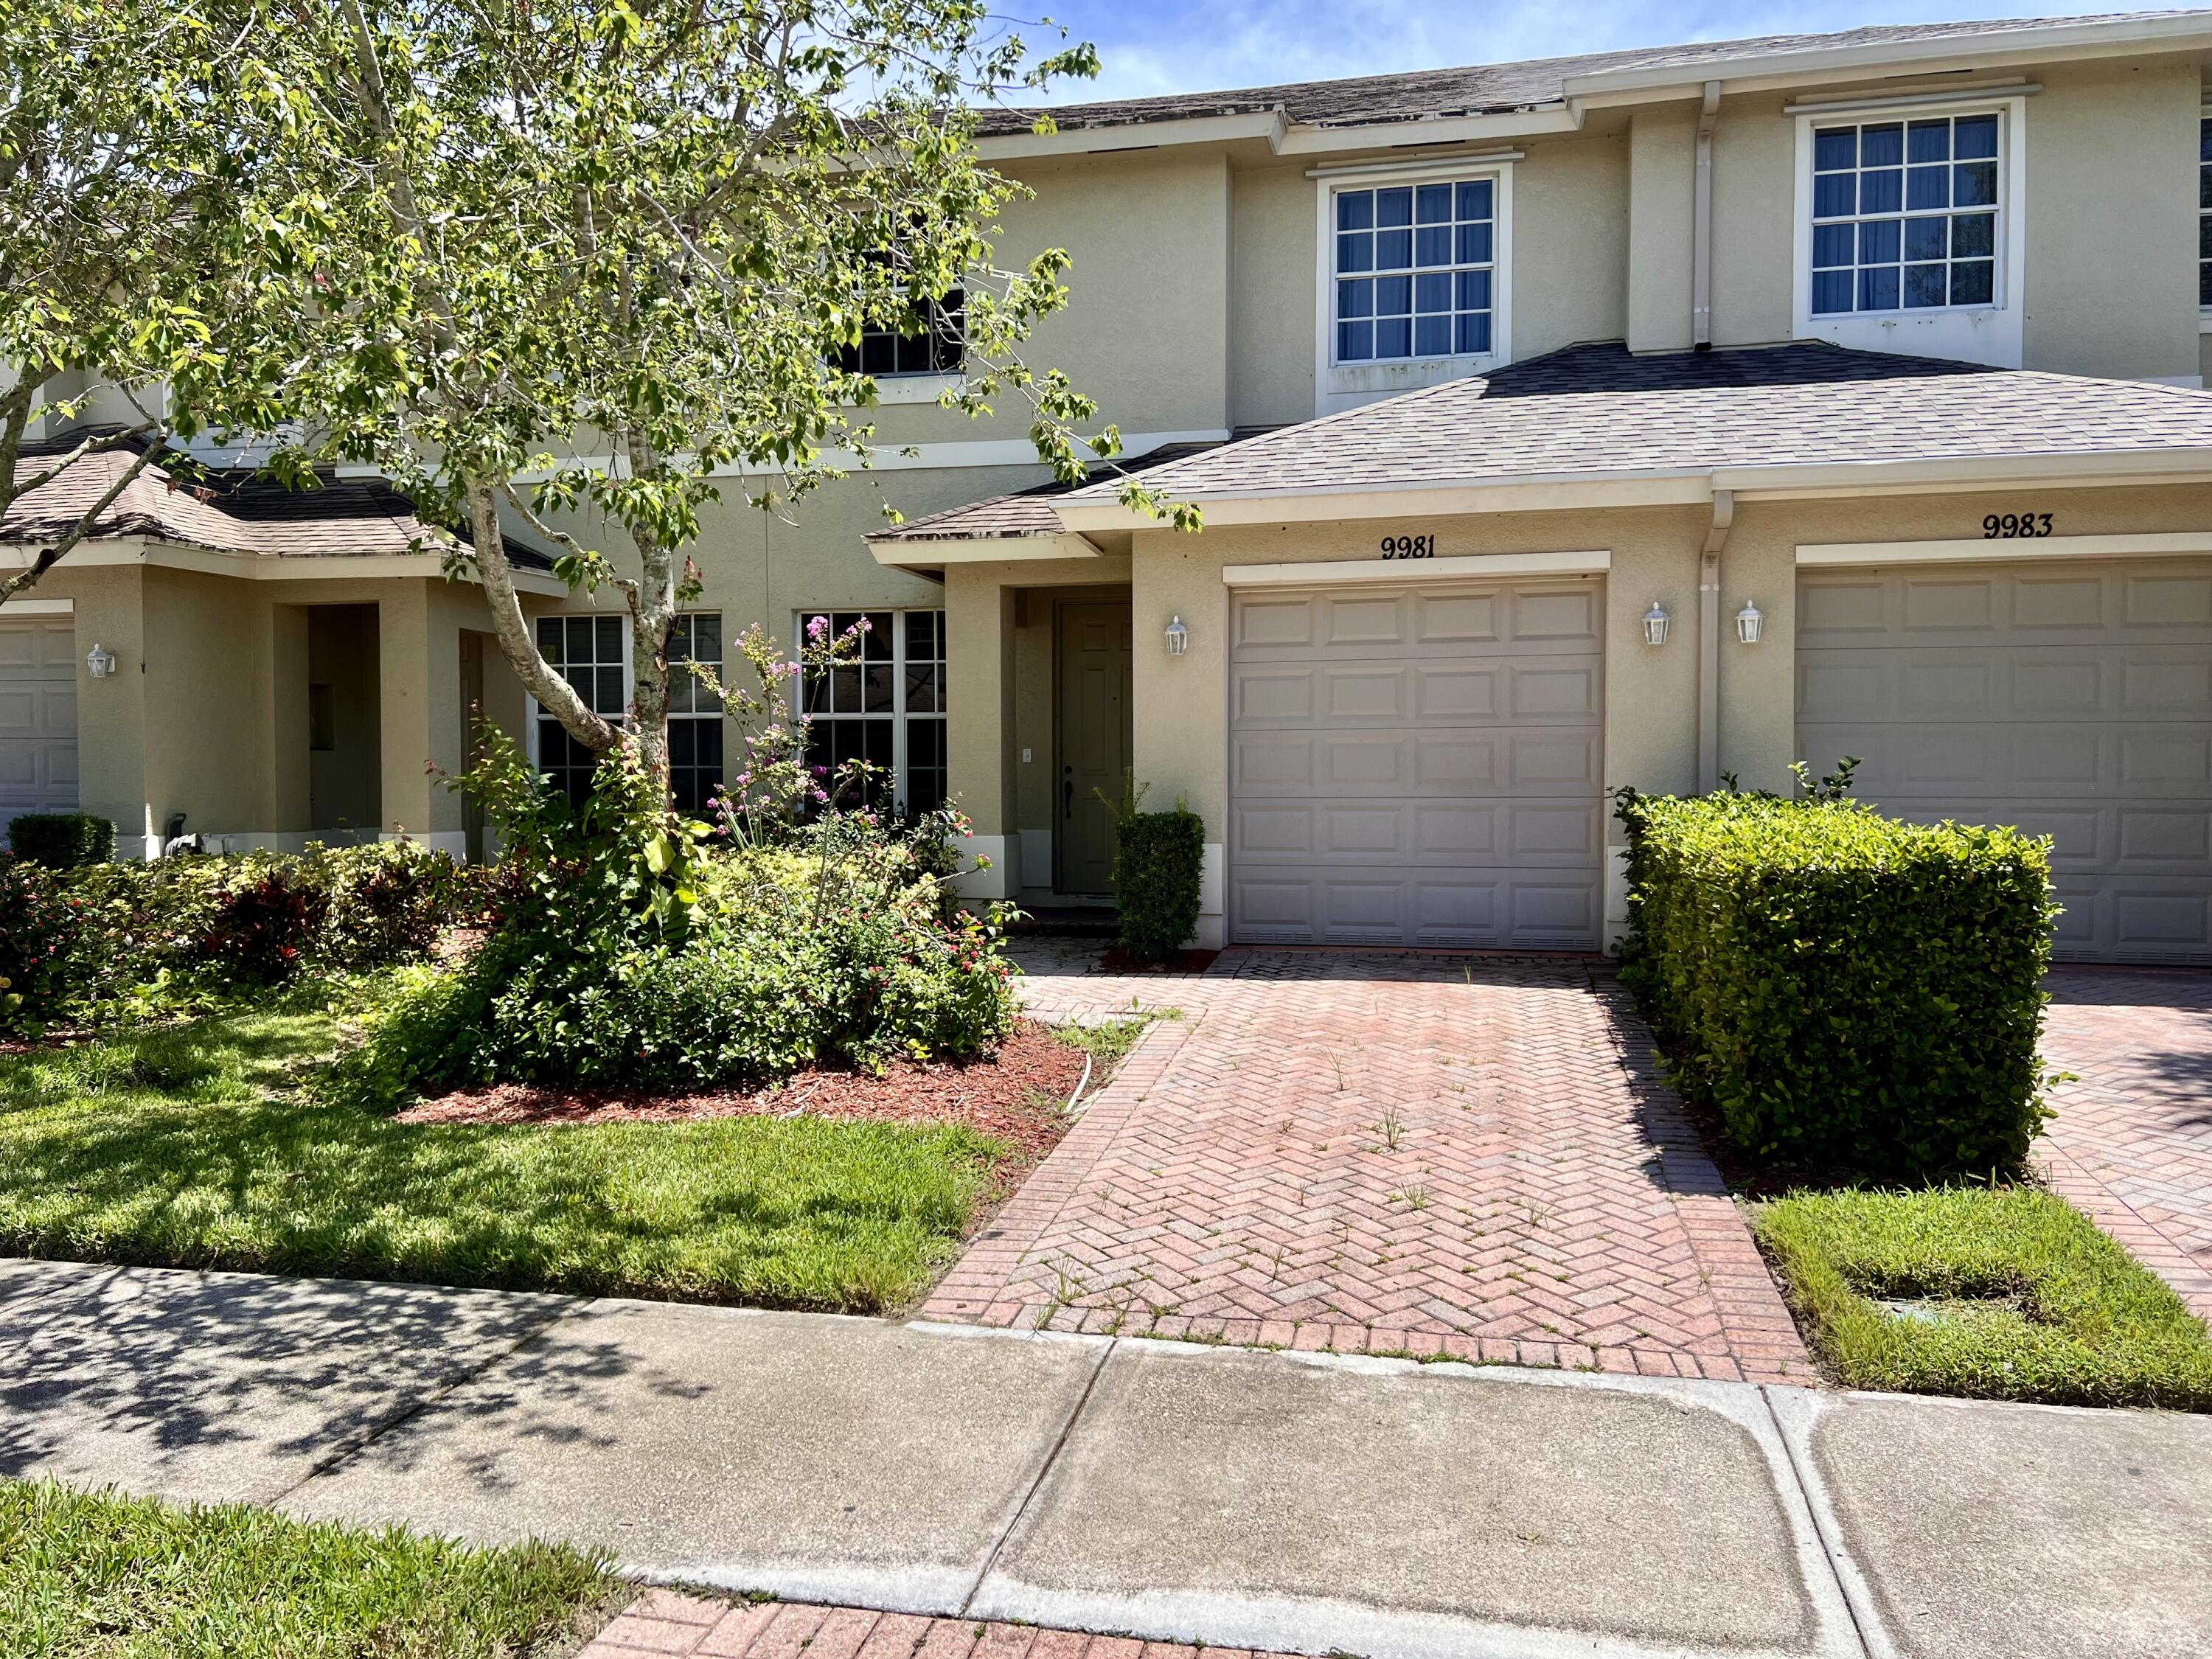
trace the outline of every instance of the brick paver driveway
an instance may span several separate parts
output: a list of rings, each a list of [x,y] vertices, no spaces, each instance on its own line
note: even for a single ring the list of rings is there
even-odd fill
[[[2212,1320],[2212,972],[2085,968],[2057,970],[2051,977],[2044,1054],[2057,1068],[2077,1074],[2081,1081],[2060,1085],[2051,1097],[2057,1113],[2038,1146],[2053,1185],[2174,1285],[2197,1314]]]
[[[923,1310],[932,1318],[1323,1347],[1759,1380],[1809,1380],[1813,1371],[1785,1308],[1717,1172],[1653,1066],[1648,1037],[1601,966],[1581,962],[1336,952],[1232,951],[1200,977],[1105,976],[1074,946],[1030,945],[1025,998],[1042,1018],[1097,1019],[1139,1003],[1182,1012],[1158,1022],[1069,1134],[955,1267]]]

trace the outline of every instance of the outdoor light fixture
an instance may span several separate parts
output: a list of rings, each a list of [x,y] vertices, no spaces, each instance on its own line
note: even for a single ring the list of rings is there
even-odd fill
[[[1760,640],[1764,619],[1763,615],[1753,603],[1747,601],[1735,618],[1735,626],[1740,641],[1747,646],[1757,644]]]
[[[114,672],[117,663],[115,656],[96,642],[84,659],[89,673],[93,678],[107,678]]]
[[[1166,651],[1170,657],[1180,657],[1187,653],[1189,636],[1188,629],[1177,615],[1173,617],[1165,630]]]
[[[1655,647],[1662,647],[1666,641],[1670,619],[1669,614],[1656,599],[1651,608],[1641,619],[1645,643]]]

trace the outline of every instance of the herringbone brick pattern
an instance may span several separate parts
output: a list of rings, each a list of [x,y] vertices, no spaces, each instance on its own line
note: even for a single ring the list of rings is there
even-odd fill
[[[1203,977],[1081,975],[1069,958],[1038,962],[1024,994],[1042,1018],[1097,1019],[1139,1004],[1181,1011],[1155,1024],[1068,1136],[937,1289],[923,1316],[965,1322],[1756,1380],[1809,1380],[1813,1371],[1789,1315],[1717,1174],[1655,1067],[1647,1035],[1601,966],[1577,960],[1268,951],[1226,952]]]
[[[653,1589],[624,1610],[575,1656],[580,1659],[1198,1659],[1199,1649],[1188,1645],[1094,1636],[1078,1632],[796,1603],[738,1603]],[[1291,1659],[1285,1656],[1208,1648],[1206,1659]]]
[[[2052,1185],[2172,1285],[2198,1315],[2212,1321],[2212,973],[2190,969],[2147,970],[2082,968],[2059,970],[2051,975],[2043,1054],[2056,1067],[2079,1076],[2052,1093],[2056,1114],[2038,1146]]]

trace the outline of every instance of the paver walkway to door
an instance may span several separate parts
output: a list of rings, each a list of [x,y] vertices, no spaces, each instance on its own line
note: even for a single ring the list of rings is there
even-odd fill
[[[1782,1299],[1676,1098],[1657,1077],[1647,1035],[1601,964],[1575,960],[1310,951],[1230,951],[1201,976],[1113,976],[1091,972],[1085,951],[1042,944],[1030,948],[1024,997],[1041,1017],[1095,1020],[1133,1005],[1180,1012],[1157,1022],[1070,1133],[945,1279],[922,1311],[936,1319],[1334,1349],[1765,1381],[1810,1380],[1814,1372]]]
[[[2212,972],[2078,968],[2052,973],[2043,1053],[2058,1068],[2079,1076],[2052,1091],[2055,1115],[2037,1146],[2052,1185],[2176,1288],[2197,1314],[2212,1321]]]

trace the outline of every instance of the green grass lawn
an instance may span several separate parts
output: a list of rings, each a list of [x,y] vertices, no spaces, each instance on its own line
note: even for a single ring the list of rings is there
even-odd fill
[[[337,1040],[328,1012],[275,1011],[214,1018],[65,1049],[0,1057],[0,1254],[867,1311],[896,1309],[918,1297],[951,1257],[1005,1149],[969,1130],[805,1118],[732,1118],[690,1123],[505,1126],[410,1125],[319,1099],[306,1080]]]
[[[1859,1191],[1790,1195],[1759,1205],[1753,1226],[1814,1346],[1845,1384],[1858,1388],[2057,1403],[2156,1406],[2212,1411],[2212,1339],[2172,1290],[2073,1207],[2049,1193],[2024,1188],[1948,1188],[1917,1191]]]
[[[563,1654],[630,1593],[592,1557],[544,1543],[483,1551],[400,1533],[301,1522],[251,1506],[188,1507],[72,1492],[52,1483],[0,1482],[0,1650],[14,1659],[485,1659]]]

